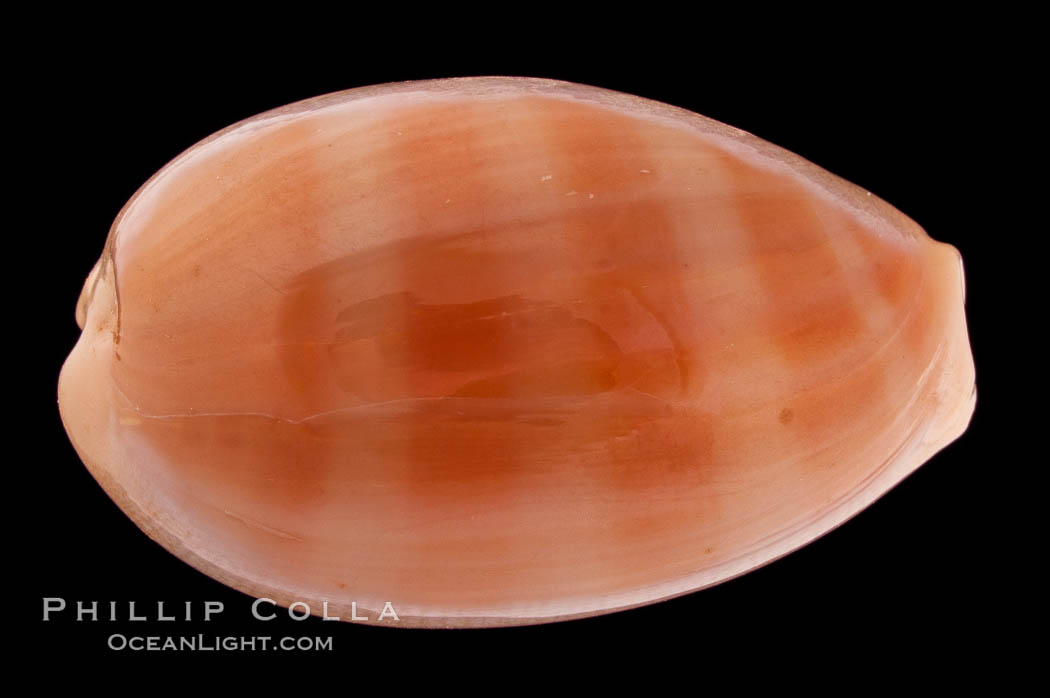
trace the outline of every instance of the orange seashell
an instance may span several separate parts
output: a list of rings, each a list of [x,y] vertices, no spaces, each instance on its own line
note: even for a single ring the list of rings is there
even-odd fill
[[[974,372],[965,325],[961,258],[890,205],[790,153],[705,117],[647,100],[581,85],[522,78],[473,78],[376,86],[306,100],[241,122],[192,147],[156,174],[121,211],[76,310],[83,333],[61,372],[58,401],[69,436],[94,477],[146,533],[196,568],[244,592],[349,617],[351,602],[373,622],[388,600],[405,626],[488,626],[552,621],[636,606],[709,586],[769,562],[830,530],[874,501],[965,430],[974,406]]]

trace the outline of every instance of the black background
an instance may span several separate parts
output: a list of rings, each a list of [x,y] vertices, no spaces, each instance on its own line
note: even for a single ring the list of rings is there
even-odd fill
[[[30,423],[38,449],[21,474],[29,480],[13,495],[31,505],[19,531],[29,588],[15,602],[28,627],[24,651],[58,659],[110,656],[133,663],[147,658],[106,648],[111,633],[334,636],[334,653],[360,670],[436,659],[462,667],[518,658],[534,668],[555,657],[582,658],[644,648],[686,652],[696,671],[725,671],[728,659],[781,655],[816,663],[850,659],[875,666],[924,658],[931,649],[965,652],[997,642],[986,628],[1002,611],[986,585],[998,553],[988,507],[999,487],[987,476],[999,431],[995,415],[1004,390],[994,377],[993,290],[1004,277],[989,239],[996,237],[980,207],[994,179],[979,163],[992,157],[993,145],[973,136],[1004,111],[1003,58],[985,44],[963,41],[929,47],[925,38],[892,35],[827,44],[740,42],[713,50],[654,38],[638,45],[620,38],[581,46],[564,38],[504,45],[384,43],[289,50],[281,43],[204,54],[194,42],[123,45],[58,41],[47,44],[47,65],[27,76],[31,91],[23,106],[32,124],[33,163],[24,171],[25,203],[35,223],[26,236],[41,248],[19,269],[34,292],[35,341],[24,355]],[[55,397],[59,367],[79,336],[73,311],[83,280],[101,252],[112,219],[141,183],[184,149],[230,123],[296,100],[351,87],[392,81],[469,75],[529,75],[592,84],[678,105],[752,132],[872,191],[916,220],[935,238],[961,249],[967,274],[967,311],[978,374],[978,407],[969,431],[866,511],[825,537],[773,564],[714,588],[632,611],[548,626],[478,631],[407,631],[310,620],[260,623],[249,614],[251,599],[207,578],[145,537],[103,493],[77,458],[59,420]],[[223,601],[227,610],[213,623],[76,622],[68,611],[47,624],[40,620],[45,596],[87,601],[135,601],[153,617],[157,600],[178,609],[191,600],[198,618],[204,600]],[[618,670],[662,673],[658,665],[622,666]]]

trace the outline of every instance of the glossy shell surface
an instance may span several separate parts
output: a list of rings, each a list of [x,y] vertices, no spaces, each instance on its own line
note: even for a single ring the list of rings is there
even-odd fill
[[[974,375],[963,311],[964,287],[959,254],[882,200],[769,143],[691,112],[598,88],[523,78],[473,78],[376,86],[307,100],[236,124],[184,152],[145,184],[117,217],[102,257],[85,285],[77,313],[83,334],[62,370],[59,400],[64,423],[81,457],[108,493],[143,530],[181,558],[233,587],[286,604],[299,600],[349,619],[351,602],[373,621],[389,600],[405,626],[484,626],[543,622],[636,606],[709,586],[762,565],[824,534],[875,500],[964,430],[974,407]]]

